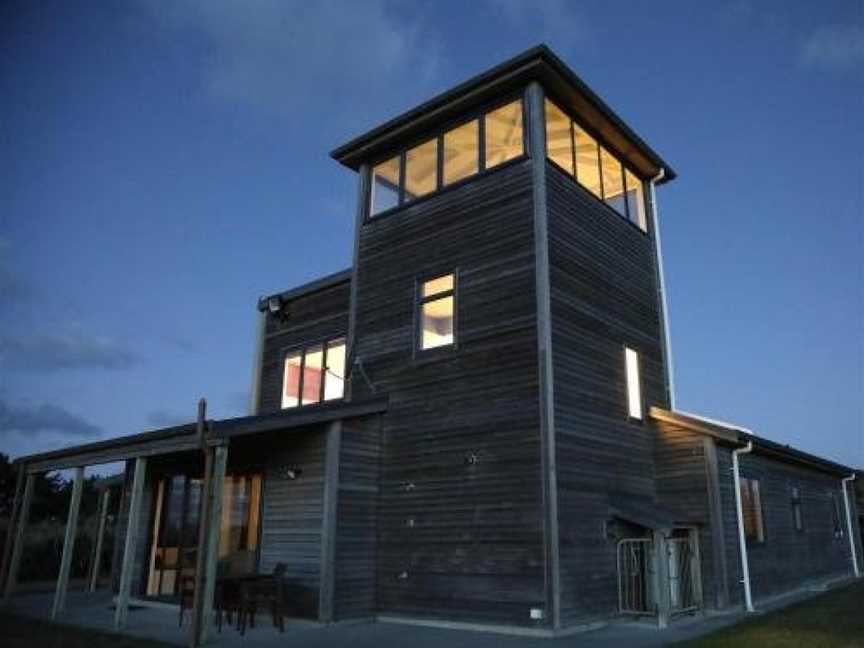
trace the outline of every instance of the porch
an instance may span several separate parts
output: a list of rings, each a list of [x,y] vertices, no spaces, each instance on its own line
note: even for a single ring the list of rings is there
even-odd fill
[[[4,549],[0,583],[5,604],[55,620],[134,634],[139,623],[144,633],[159,632],[159,639],[196,646],[215,638],[239,634],[228,628],[217,634],[212,611],[224,604],[229,582],[279,573],[272,581],[279,593],[270,595],[288,619],[286,626],[299,624],[295,612],[323,624],[334,620],[336,513],[340,488],[339,476],[340,460],[358,441],[352,435],[378,430],[376,416],[386,408],[386,400],[330,403],[304,409],[208,422],[203,400],[196,423],[20,459],[9,539]],[[69,591],[70,569],[74,549],[85,466],[126,461],[121,503],[110,588],[98,590],[99,560],[94,563],[85,591]],[[52,600],[34,594],[16,593],[22,555],[27,551],[26,532],[35,476],[40,472],[72,469],[73,478],[62,557]],[[256,632],[274,632],[270,605],[258,606]],[[348,433],[347,450],[342,449],[343,422]],[[181,627],[179,616],[179,603],[187,610]],[[242,586],[243,595],[255,588]],[[98,544],[104,530],[100,523]],[[105,509],[111,493],[105,493]]]

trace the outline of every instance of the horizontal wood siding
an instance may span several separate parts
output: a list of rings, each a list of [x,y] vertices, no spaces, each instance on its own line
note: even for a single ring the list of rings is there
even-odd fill
[[[552,332],[558,476],[562,601],[562,622],[566,624],[617,613],[616,538],[607,532],[609,497],[622,494],[653,500],[655,495],[653,467],[653,431],[650,424],[628,422],[624,350],[626,344],[639,352],[644,400],[647,405],[666,406],[660,320],[652,239],[608,208],[551,164],[547,164]]]
[[[378,499],[381,443],[381,422],[378,416],[343,421],[341,445],[335,555],[334,615],[337,620],[373,616],[376,609],[377,503]]]
[[[835,576],[851,576],[852,566],[839,477],[827,474],[758,454],[741,455],[741,476],[759,479],[765,530],[765,543],[748,543],[749,566],[753,598],[756,600],[799,588],[810,582]],[[794,485],[801,488],[804,531],[796,531],[794,527],[791,500],[791,489]],[[834,537],[832,494],[840,500],[842,537]],[[731,470],[726,480],[732,482]],[[731,528],[737,534],[737,527],[734,523]],[[734,498],[731,506],[734,514]]]
[[[259,571],[270,574],[278,563],[287,563],[287,575],[292,584],[298,584],[309,590],[317,601],[320,581],[321,537],[323,506],[325,438],[323,430],[315,429],[301,432],[287,431],[283,439],[269,439],[266,448],[266,454],[261,457],[265,461],[262,509],[262,524]],[[303,472],[294,480],[286,478],[283,473],[284,467],[297,467]]]
[[[389,410],[383,417],[381,494],[379,499],[378,610],[383,614],[482,622],[530,624],[530,607],[546,607],[544,584],[542,495],[541,491],[534,255],[530,161],[521,161],[363,225],[360,233],[357,296],[357,353],[375,390],[389,394]],[[423,275],[448,273],[458,270],[458,348],[413,357],[415,281]],[[354,395],[369,395],[370,386],[354,372]]]
[[[287,304],[288,319],[284,321],[268,313],[267,317],[262,365],[260,414],[280,411],[283,376],[283,360],[287,349],[346,335],[347,331],[350,293],[350,282],[347,281],[313,293],[296,298]]]

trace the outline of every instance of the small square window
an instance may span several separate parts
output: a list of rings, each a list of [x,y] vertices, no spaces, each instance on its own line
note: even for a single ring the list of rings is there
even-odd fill
[[[419,349],[424,350],[455,344],[455,278],[452,273],[423,282],[420,287],[418,320],[419,324]]]

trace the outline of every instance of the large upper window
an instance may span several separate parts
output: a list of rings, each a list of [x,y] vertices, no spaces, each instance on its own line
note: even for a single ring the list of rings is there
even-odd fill
[[[625,218],[637,225],[644,231],[646,227],[643,184],[641,180],[581,126],[571,120],[567,114],[551,101],[546,100],[545,106],[547,157],[569,174],[575,177],[579,183]]]
[[[740,492],[742,508],[744,532],[746,537],[749,541],[761,543],[765,541],[764,523],[759,480],[750,478],[740,478]]]
[[[290,352],[285,356],[282,401],[282,409],[317,403],[323,401],[343,398],[344,392],[345,356],[345,338],[337,338],[326,342]]]
[[[455,278],[453,274],[448,274],[421,283],[418,303],[419,341],[419,349],[424,350],[454,344],[455,340],[454,320],[455,306]]]
[[[459,182],[476,174],[522,156],[524,152],[524,128],[521,98],[494,109],[450,129],[373,167],[372,172],[370,198],[370,217],[429,194],[443,187]]]

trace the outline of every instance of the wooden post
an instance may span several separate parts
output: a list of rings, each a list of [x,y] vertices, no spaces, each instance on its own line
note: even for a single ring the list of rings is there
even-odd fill
[[[0,567],[0,591],[2,591],[5,585],[14,542],[15,532],[15,525],[18,517],[24,485],[25,472],[25,466],[19,463],[17,467],[16,483],[16,487],[6,533],[2,563]]]
[[[223,445],[208,449],[210,474],[205,476],[205,485],[204,494],[207,500],[199,536],[199,563],[196,567],[196,583],[191,642],[191,646],[201,646],[206,642],[213,618],[212,612],[215,593],[222,511],[222,498],[226,472],[228,448]]]
[[[80,466],[75,469],[64,540],[62,555],[51,615],[53,621],[64,609],[72,558],[75,544],[78,518],[84,475],[84,467]]]
[[[342,420],[331,422],[327,427],[326,438],[325,469],[323,499],[323,513],[321,543],[319,605],[319,620],[323,622],[332,622],[334,613],[333,606],[335,583],[334,570],[339,482],[339,464],[342,430]]]
[[[671,599],[669,572],[669,553],[666,538],[667,530],[654,530],[653,535],[653,541],[655,549],[655,597],[657,608],[657,623],[659,628],[666,628],[669,621],[671,609]]]
[[[119,587],[116,600],[115,619],[115,630],[124,629],[127,621],[132,577],[134,566],[138,532],[138,525],[142,502],[147,462],[146,457],[138,457],[135,462],[134,474],[131,490],[127,524]]]
[[[17,583],[17,579],[24,542],[24,537],[29,515],[33,492],[34,482],[34,474],[26,473],[24,492],[20,506],[17,524],[14,530],[15,534],[8,570],[3,597],[4,601],[8,599],[14,591]],[[22,473],[27,472],[27,465],[21,464],[20,468]],[[10,535],[13,529],[10,527]]]
[[[100,506],[98,516],[98,526],[96,540],[93,555],[91,562],[91,572],[88,587],[88,591],[92,593],[96,590],[101,566],[101,557],[107,516],[110,504],[110,488],[106,487],[104,490],[100,499]]]

